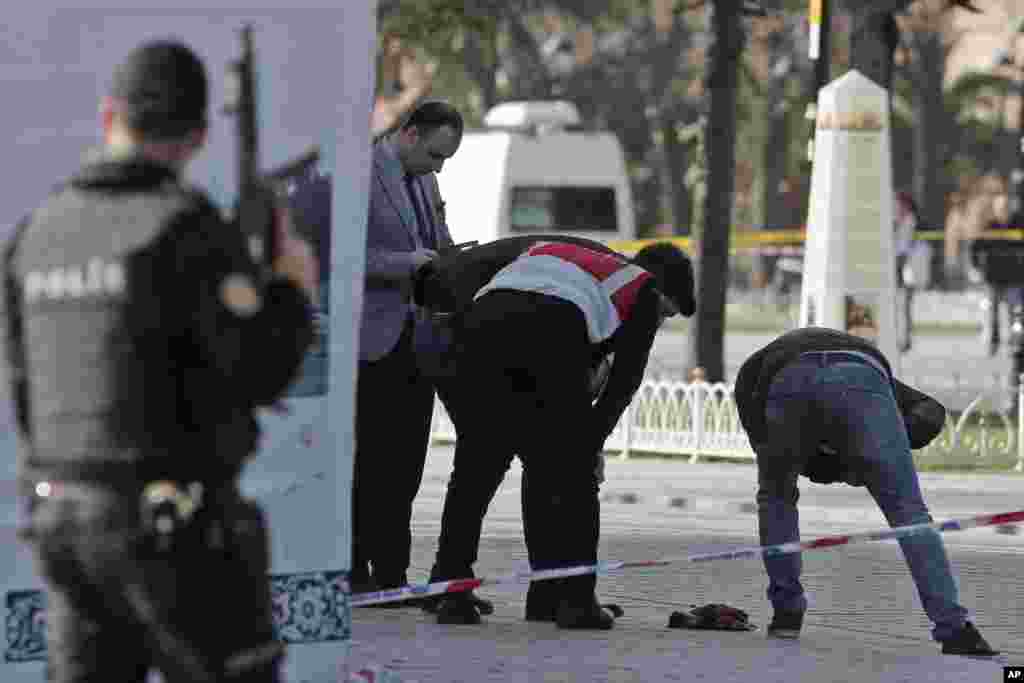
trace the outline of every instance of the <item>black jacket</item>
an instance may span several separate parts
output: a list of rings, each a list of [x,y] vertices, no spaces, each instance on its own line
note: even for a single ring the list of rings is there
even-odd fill
[[[419,274],[415,290],[417,303],[435,311],[455,313],[455,334],[458,338],[458,316],[472,304],[474,295],[501,270],[538,242],[564,242],[629,259],[598,242],[582,238],[558,235],[531,235],[501,239],[461,251],[453,250],[443,254]],[[591,347],[591,367],[596,369],[603,360],[614,354],[614,358],[608,378],[594,407],[594,418],[602,443],[612,431],[642,382],[657,329],[661,322],[659,300],[653,280],[641,289],[629,317],[610,338]]]
[[[220,480],[234,476],[256,445],[259,431],[253,410],[277,400],[292,379],[314,334],[309,299],[293,284],[279,279],[264,280],[238,227],[225,222],[203,193],[184,186],[170,169],[141,159],[107,159],[88,164],[23,223],[5,249],[3,265],[3,321],[18,424],[25,442],[23,468],[47,477],[88,479],[169,477]]]
[[[751,441],[755,445],[769,441],[772,436],[765,427],[765,405],[768,389],[777,372],[804,352],[815,351],[848,350],[869,354],[885,368],[893,385],[894,394],[905,422],[912,448],[922,448],[932,441],[945,424],[945,408],[934,399],[893,378],[890,364],[878,348],[865,339],[832,329],[820,327],[806,327],[784,334],[755,353],[742,365],[736,379],[733,393],[740,419]]]
[[[449,249],[440,253],[437,259],[429,263],[417,273],[414,290],[414,300],[416,304],[441,313],[457,313],[471,304],[476,293],[502,269],[538,242],[556,242],[576,244],[594,250],[627,258],[599,242],[583,238],[560,235],[528,235],[500,239],[467,249]]]
[[[992,223],[973,240],[970,247],[971,263],[981,271],[987,284],[999,286],[1024,286],[1024,241],[987,237],[989,231],[1007,230],[1022,224],[1020,219],[1024,217],[1018,216],[1011,220],[1009,224]]]

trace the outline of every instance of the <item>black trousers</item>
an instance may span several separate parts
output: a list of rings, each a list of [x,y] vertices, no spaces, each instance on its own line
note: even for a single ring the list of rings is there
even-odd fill
[[[360,363],[357,381],[356,442],[353,478],[353,515],[352,582],[357,584],[368,580],[371,575],[381,587],[395,587],[406,584],[411,550],[411,522],[413,502],[421,484],[428,444],[434,396],[433,386],[418,368],[412,345],[412,326],[410,322],[392,352],[377,361]]]
[[[524,530],[532,569],[549,569],[596,562],[599,532],[599,503],[594,468],[599,443],[590,420],[592,408],[588,382],[589,343],[582,314],[575,305],[549,296],[497,290],[479,299],[465,318],[460,337],[455,422],[458,437],[453,472],[447,489],[436,563],[432,572],[435,579],[470,577],[476,560],[484,515],[513,457],[519,455],[524,469],[523,506]],[[596,576],[588,575],[558,581],[558,599],[585,606],[593,600]]]
[[[242,662],[240,671],[230,680],[242,683],[277,683],[280,646],[275,640],[268,576],[269,553],[266,523],[258,506],[229,491],[204,504],[173,550],[161,553],[139,533],[138,498],[95,486],[57,484],[61,492],[32,502],[30,541],[47,591],[47,680],[57,683],[90,683],[97,681],[144,683],[150,670],[160,670],[167,683],[191,683],[197,679],[189,662],[192,658],[210,673],[231,667],[230,661]]]

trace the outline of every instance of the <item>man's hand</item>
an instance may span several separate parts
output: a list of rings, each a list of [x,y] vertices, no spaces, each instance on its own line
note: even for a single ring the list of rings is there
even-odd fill
[[[385,78],[397,80],[401,87],[397,94],[379,94],[375,99],[371,117],[371,125],[372,137],[376,137],[395,128],[400,120],[431,90],[437,65],[433,63],[425,64],[418,61],[413,50],[402,44],[401,40],[394,37],[390,37],[385,40],[382,71]]]
[[[286,207],[276,207],[275,212],[275,229],[277,233],[278,254],[273,263],[273,272],[290,280],[297,286],[315,303],[317,299],[319,279],[318,265],[311,246],[308,242],[297,235],[294,229],[290,212]]]
[[[412,90],[422,97],[430,90],[437,70],[437,64],[432,62],[422,62],[417,59],[415,53],[409,49],[404,49],[399,59],[399,74],[398,79],[404,88]]]

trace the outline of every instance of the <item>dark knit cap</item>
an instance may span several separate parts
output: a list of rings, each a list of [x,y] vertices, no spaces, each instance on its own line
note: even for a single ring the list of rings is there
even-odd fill
[[[654,275],[657,287],[664,295],[674,302],[682,315],[691,316],[695,312],[694,277],[691,261],[681,249],[669,242],[659,242],[644,247],[632,259],[633,263],[643,268]]]
[[[208,81],[204,65],[194,52],[184,44],[173,40],[161,40],[145,43],[133,50],[114,72],[110,95],[122,101],[127,124],[138,133],[157,139],[175,138],[206,125],[208,102]]]

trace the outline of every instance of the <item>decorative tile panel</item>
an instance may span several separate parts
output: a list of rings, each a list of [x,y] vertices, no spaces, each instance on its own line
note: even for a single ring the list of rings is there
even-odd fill
[[[349,588],[346,571],[317,571],[300,573],[269,575],[275,632],[279,640],[289,644],[312,643],[349,640],[351,634],[351,608],[349,600]],[[6,634],[4,661],[10,663],[46,660],[46,621],[45,594],[39,590],[17,590],[7,592],[5,599],[6,612],[5,616]]]

